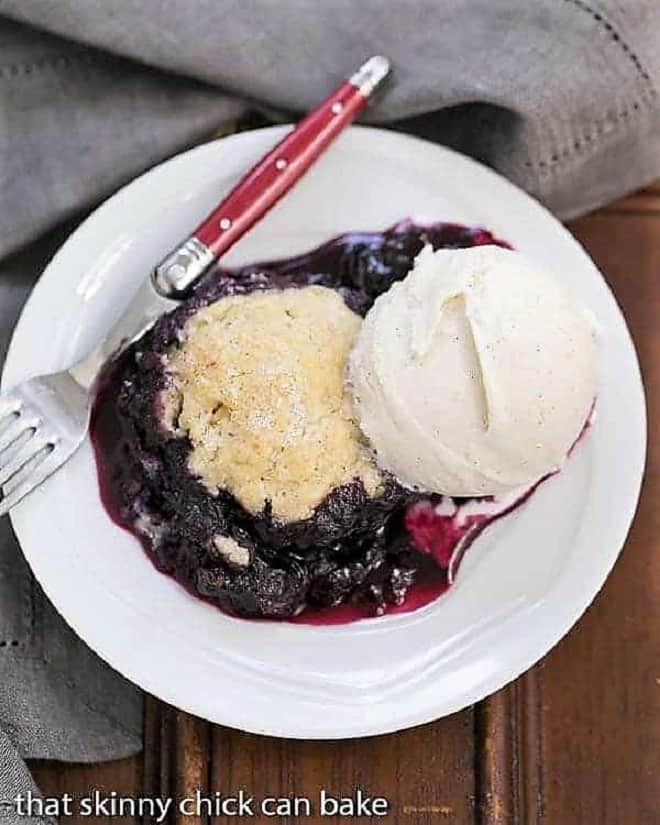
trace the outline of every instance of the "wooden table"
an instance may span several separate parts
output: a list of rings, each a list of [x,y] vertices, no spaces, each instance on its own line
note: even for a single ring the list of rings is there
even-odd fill
[[[660,184],[571,223],[570,229],[589,251],[608,280],[626,316],[640,356],[647,392],[651,435],[646,480],[635,523],[623,553],[605,587],[581,621],[545,659],[510,686],[476,706],[423,727],[388,736],[343,742],[296,742],[254,736],[211,725],[148,698],[143,756],[104,765],[87,766],[34,763],[33,772],[45,794],[88,793],[93,787],[128,795],[186,795],[195,788],[228,792],[243,787],[256,796],[297,794],[317,799],[321,786],[336,794],[350,795],[356,785],[390,800],[390,814],[379,821],[415,825],[423,823],[474,825],[658,825],[660,816],[660,438]],[[192,825],[202,820],[177,818]],[[312,817],[306,822],[334,821]]]

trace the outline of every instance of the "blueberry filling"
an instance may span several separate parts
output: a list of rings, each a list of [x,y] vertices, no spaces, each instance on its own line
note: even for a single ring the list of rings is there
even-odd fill
[[[331,489],[304,519],[280,519],[268,499],[258,513],[247,509],[228,488],[212,490],[190,471],[191,439],[175,430],[180,409],[171,400],[171,377],[167,368],[168,354],[179,344],[185,324],[203,309],[226,297],[315,285],[336,290],[350,310],[364,317],[376,298],[408,273],[417,254],[427,242],[435,248],[459,248],[500,242],[484,229],[445,223],[422,226],[406,220],[381,233],[352,233],[337,238],[302,256],[229,270],[217,267],[207,274],[189,299],[158,321],[154,327],[107,368],[95,406],[92,433],[103,500],[112,519],[138,537],[157,569],[174,577],[192,593],[239,617],[286,619],[312,623],[333,623],[417,608],[435,599],[449,584],[458,555],[480,529],[513,505],[499,509],[486,502],[482,513],[474,501],[424,497],[406,490],[385,473],[376,493],[359,477],[348,479]],[[469,517],[461,514],[470,503]]]

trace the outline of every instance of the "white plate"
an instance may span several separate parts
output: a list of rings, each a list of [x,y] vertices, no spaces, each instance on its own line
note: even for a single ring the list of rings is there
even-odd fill
[[[134,538],[111,523],[100,502],[91,447],[86,442],[74,459],[13,512],[14,527],[34,573],[59,611],[87,643],[120,672],[161,699],[213,721],[255,732],[299,738],[340,738],[387,732],[428,721],[460,709],[500,688],[542,657],[570,628],[600,589],[624,541],[636,505],[645,456],[645,417],[643,391],[635,353],[621,313],[594,264],[566,230],[536,202],[484,166],[446,149],[391,132],[355,127],[345,133],[290,195],[227,257],[229,263],[297,253],[345,230],[384,228],[403,216],[481,224],[562,275],[595,315],[601,330],[597,419],[563,472],[546,483],[519,511],[489,528],[471,548],[451,592],[419,612],[336,627],[318,627],[234,619],[197,600],[152,567]],[[225,138],[180,155],[137,179],[98,209],[72,236],[49,265],[31,297],[14,335],[3,378],[6,387],[29,375],[65,367],[96,341],[152,266],[286,130],[278,127]]]

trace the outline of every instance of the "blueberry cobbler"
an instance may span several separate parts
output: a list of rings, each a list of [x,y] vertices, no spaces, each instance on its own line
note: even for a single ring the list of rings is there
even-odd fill
[[[445,223],[424,226],[406,220],[383,232],[344,235],[305,255],[281,261],[209,272],[190,296],[108,366],[95,407],[92,431],[104,500],[113,518],[138,537],[157,568],[233,616],[330,623],[416,608],[436,598],[451,582],[463,550],[484,526],[519,503],[545,475],[555,471],[584,422],[589,352],[565,375],[554,361],[585,346],[586,336],[566,295],[528,275],[529,266],[486,230]],[[538,331],[538,291],[566,328],[565,340],[548,342],[546,325]],[[573,380],[579,392],[559,416],[552,411],[559,395],[574,392]],[[511,351],[524,337],[528,357],[511,366]],[[524,271],[533,287],[519,286],[518,270]],[[482,251],[465,259],[460,256],[477,247]]]

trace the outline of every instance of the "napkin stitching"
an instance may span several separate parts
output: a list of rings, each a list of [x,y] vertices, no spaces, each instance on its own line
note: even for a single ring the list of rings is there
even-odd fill
[[[74,54],[63,54],[44,56],[35,60],[22,63],[14,63],[3,66],[0,66],[0,79],[9,78],[32,74],[34,69],[38,72],[48,69],[53,69],[57,70],[67,68],[76,62],[91,64],[99,60],[100,56],[89,52],[81,52]]]
[[[651,84],[651,79],[649,74],[645,69],[639,57],[623,39],[620,33],[615,28],[613,24],[607,20],[602,12],[591,7],[583,0],[564,0],[574,6],[591,15],[592,17],[605,31],[611,40],[617,44],[631,61],[641,76],[647,83]]]
[[[87,701],[84,698],[80,699],[77,697],[76,701],[80,701],[91,712],[101,716],[113,727],[125,734],[132,740],[136,738],[136,733],[121,722],[115,717],[106,711]],[[78,693],[80,692],[80,684],[72,681],[66,681],[65,683],[68,688]]]
[[[127,734],[133,739],[136,733],[115,717],[106,709],[100,707],[88,700],[84,695],[86,688],[83,683],[69,677],[60,671],[55,666],[53,674],[67,689],[76,693],[76,699],[90,711],[101,716],[116,728]],[[53,663],[44,655],[42,658],[43,664],[49,668],[53,667]]]
[[[127,735],[133,740],[136,733],[114,716],[109,709],[100,707],[90,699],[87,692],[89,688],[84,681],[77,681],[59,667],[56,661],[50,658],[47,646],[39,655],[35,657],[35,661],[41,664],[46,671],[47,679],[56,680],[68,690],[76,694],[76,700],[91,712],[100,716],[116,729]],[[44,594],[41,609],[43,610],[47,602]],[[19,647],[18,643],[13,647]]]
[[[91,712],[100,716],[108,722],[111,726],[125,734],[133,741],[136,737],[136,732],[124,724],[107,710],[99,707],[86,699],[82,694],[83,687],[81,682],[77,682],[71,679],[68,679],[59,672],[55,671],[55,676],[71,691],[75,692],[76,696],[76,702],[78,702]]]
[[[550,175],[554,171],[552,167],[561,162],[577,157],[604,136],[612,133],[631,117],[640,113],[645,105],[651,105],[657,96],[657,91],[650,76],[636,52],[629,46],[620,33],[601,11],[593,8],[582,0],[565,0],[563,1],[590,15],[599,25],[609,39],[617,45],[634,66],[638,74],[645,84],[645,88],[639,90],[639,97],[613,115],[609,114],[594,122],[591,130],[576,137],[571,144],[561,149],[556,149],[550,154],[538,160],[528,160],[524,162],[526,168],[538,168],[542,176]]]
[[[534,161],[525,161],[525,167],[530,168],[537,167],[543,170],[553,166],[559,162],[577,156],[605,135],[611,134],[630,117],[642,111],[642,104],[649,104],[651,100],[646,100],[644,96],[640,96],[641,100],[636,100],[629,106],[622,109],[614,115],[606,116],[595,122],[593,128],[588,132],[576,137],[572,144],[554,152],[542,159]],[[655,89],[649,97],[656,97]]]

